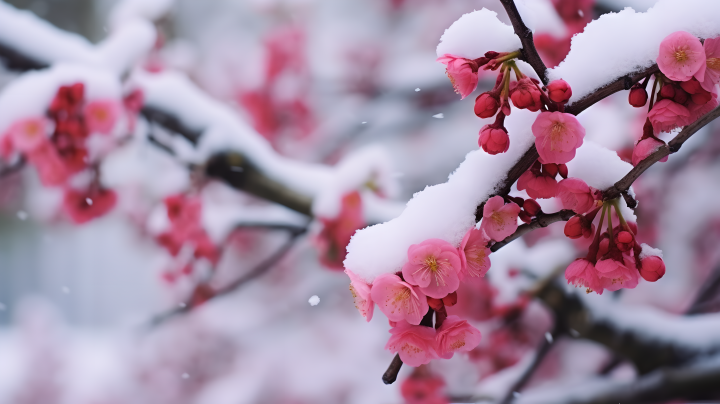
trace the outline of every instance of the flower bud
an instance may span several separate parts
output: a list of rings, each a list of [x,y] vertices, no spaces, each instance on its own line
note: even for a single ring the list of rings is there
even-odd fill
[[[701,91],[703,90],[700,83],[696,80],[695,79],[691,79],[691,80],[680,82],[680,87],[688,93],[692,95],[697,94]]]
[[[541,96],[541,92],[532,81],[529,77],[525,77],[517,81],[511,83],[510,88],[510,97],[514,106],[520,109],[527,109],[532,112],[536,112],[542,107]]]
[[[558,165],[556,164],[551,163],[549,164],[543,164],[542,166],[542,172],[552,178],[555,178],[559,170]]]
[[[654,282],[663,277],[666,270],[665,265],[662,259],[658,256],[648,256],[641,259],[641,263],[640,274],[645,280],[650,282]]]
[[[564,232],[566,236],[572,239],[577,239],[581,237],[590,238],[594,232],[594,225],[582,215],[576,215],[571,218],[565,225]]]
[[[637,84],[630,90],[629,97],[629,103],[634,107],[638,108],[642,107],[646,105],[648,99],[648,95],[646,89]]]
[[[474,111],[477,116],[481,118],[488,118],[494,116],[497,112],[500,105],[500,101],[498,97],[490,92],[486,92],[481,94],[477,97],[475,102]]]
[[[568,169],[566,165],[567,164],[558,164],[558,171],[562,178],[567,179],[568,177]]]
[[[673,101],[679,104],[684,105],[688,100],[690,96],[687,92],[682,89],[683,88],[676,87],[675,89],[675,93],[673,99]]]
[[[523,198],[514,196],[509,196],[508,194],[507,199],[508,199],[512,202],[522,207],[524,203],[525,200]]]
[[[442,298],[442,300],[445,306],[448,307],[455,305],[457,302],[457,292],[453,292]]]
[[[675,96],[675,86],[671,84],[665,84],[661,89],[659,93],[660,97],[667,99],[673,99]]]
[[[525,211],[520,211],[518,215],[519,218],[525,223],[530,223],[532,219],[532,217]]]
[[[601,259],[609,250],[609,240],[607,232],[606,232],[602,234],[601,239],[598,250],[597,259]]]
[[[485,53],[484,56],[485,57],[489,59],[493,59],[499,56],[499,53],[494,51],[489,51]]]
[[[528,199],[524,201],[523,205],[523,209],[531,216],[535,216],[539,213],[541,212],[541,208],[539,204],[533,199]]]
[[[633,238],[633,237],[629,232],[625,231],[620,231],[617,236],[617,241],[621,243],[627,244],[632,242]]]
[[[692,102],[698,105],[704,105],[709,102],[712,98],[712,94],[709,92],[701,88],[697,93],[691,95]]]
[[[565,103],[571,98],[572,94],[571,88],[568,83],[561,79],[559,79],[552,82],[547,85],[548,95],[550,99],[554,102],[559,103]]]
[[[510,140],[507,132],[504,127],[497,128],[490,125],[486,125],[480,130],[478,144],[486,153],[493,155],[506,152],[508,149]]]
[[[444,306],[443,300],[442,299],[438,299],[432,298],[428,296],[427,299],[428,306],[434,310],[437,311],[441,310]]]

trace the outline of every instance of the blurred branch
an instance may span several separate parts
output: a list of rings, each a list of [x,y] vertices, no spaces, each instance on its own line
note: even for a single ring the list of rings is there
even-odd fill
[[[261,262],[248,272],[242,275],[233,281],[222,287],[212,290],[211,293],[203,303],[231,293],[235,291],[245,284],[268,271],[272,268],[287,254],[297,241],[299,237],[307,231],[307,227],[299,227],[297,228],[289,229],[290,237],[281,247],[270,256]],[[192,297],[182,305],[163,313],[157,315],[152,318],[149,324],[150,329],[155,327],[176,316],[190,312],[197,307],[191,303]]]
[[[499,404],[509,404],[513,402],[515,397],[515,393],[520,391],[527,383],[538,368],[554,344],[555,338],[558,334],[558,327],[556,326],[552,333],[552,338],[543,338],[541,343],[537,350],[535,356],[529,366],[525,370],[521,376],[508,390],[503,398],[499,402]]]
[[[27,161],[23,158],[19,158],[15,163],[8,166],[0,167],[0,178],[2,178],[10,175],[16,172],[17,172],[25,166],[26,162]]]
[[[640,162],[624,177],[615,183],[614,185],[603,192],[603,199],[608,200],[615,199],[628,190],[635,180],[654,164],[670,154],[677,152],[686,141],[699,130],[720,116],[720,107],[718,107],[708,113],[693,123],[687,126],[682,130],[666,145],[661,146],[660,148]]]
[[[707,279],[703,283],[695,299],[686,312],[687,315],[694,315],[704,313],[713,303],[717,303],[716,301],[720,294],[720,266],[717,266],[709,275]]]
[[[2,60],[3,64],[8,70],[24,72],[24,71],[35,70],[46,68],[49,66],[47,63],[41,62],[23,54],[8,46],[0,43],[0,60]]]
[[[505,239],[492,245],[490,249],[493,253],[516,239],[519,238],[533,230],[549,226],[551,224],[560,221],[567,221],[576,214],[571,210],[565,209],[552,214],[539,213],[536,218],[529,223],[519,226],[516,231]]]
[[[525,25],[515,4],[514,0],[500,0],[507,13],[516,34],[520,38],[522,45],[521,52],[524,60],[530,64],[544,85],[548,83],[546,75],[547,68],[542,60],[535,47],[532,31]]]

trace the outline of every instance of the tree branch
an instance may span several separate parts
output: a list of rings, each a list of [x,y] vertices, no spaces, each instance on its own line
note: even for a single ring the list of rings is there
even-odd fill
[[[677,152],[686,141],[699,130],[720,116],[720,107],[718,107],[708,113],[693,123],[687,126],[666,145],[660,147],[660,148],[640,162],[625,176],[614,184],[614,185],[603,192],[603,200],[610,200],[619,197],[622,193],[627,192],[635,180],[654,164],[670,154]]]
[[[530,64],[544,85],[548,83],[546,75],[547,68],[538,53],[534,43],[532,31],[527,27],[522,19],[516,6],[514,0],[500,0],[509,17],[516,34],[520,39],[522,44],[522,59]]]
[[[556,331],[553,331],[553,339],[543,338],[540,346],[539,346],[531,364],[527,367],[521,376],[508,390],[503,398],[499,402],[499,404],[508,404],[512,403],[515,397],[515,393],[520,391],[530,379],[542,362],[543,360],[550,351],[555,341]]]
[[[541,213],[529,223],[521,225],[514,233],[503,240],[492,245],[490,249],[493,253],[516,239],[528,233],[533,230],[548,226],[553,223],[560,221],[567,221],[576,214],[571,210],[565,209],[552,214],[547,214]]]
[[[238,289],[245,284],[266,272],[273,267],[287,254],[297,241],[299,237],[307,231],[306,227],[304,228],[297,228],[290,230],[290,237],[281,247],[270,256],[261,262],[248,272],[235,279],[235,280],[222,287],[218,288],[213,291],[212,295],[208,296],[207,301],[229,294]],[[155,327],[176,316],[187,313],[195,308],[188,299],[184,304],[168,311],[157,315],[152,318],[148,326],[151,328]]]

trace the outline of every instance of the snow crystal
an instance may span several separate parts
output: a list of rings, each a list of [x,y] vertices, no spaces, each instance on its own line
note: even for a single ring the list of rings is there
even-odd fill
[[[67,287],[62,287],[61,290],[63,293],[68,294],[70,293],[70,289]]]
[[[468,229],[475,224],[475,211],[478,205],[494,192],[496,185],[534,141],[530,128],[537,114],[524,110],[516,110],[505,122],[511,138],[510,148],[507,153],[491,156],[480,150],[471,151],[464,161],[449,178],[446,183],[427,187],[413,196],[400,216],[388,222],[363,229],[355,233],[347,249],[348,253],[344,266],[369,282],[382,273],[393,273],[399,271],[406,260],[407,251],[410,246],[430,238],[437,238],[445,240],[457,246]]]
[[[443,113],[439,113],[432,116],[432,117],[437,119],[441,119],[444,118],[444,114]]]
[[[646,68],[654,64],[659,52],[659,44],[668,35],[676,31],[686,31],[700,38],[708,38],[720,35],[720,21],[717,17],[720,13],[720,2],[713,0],[689,0],[685,1],[661,0],[645,13],[637,12],[630,8],[626,8],[618,13],[609,13],[588,24],[582,33],[575,35],[572,39],[570,52],[561,64],[547,73],[549,80],[564,79],[572,86],[573,94],[570,103],[581,99],[596,89],[626,74]]]
[[[489,51],[506,52],[514,51],[522,48],[520,40],[515,34],[512,27],[501,22],[497,17],[497,13],[484,8],[480,10],[465,14],[452,24],[441,37],[436,50],[437,56],[440,57],[446,54],[473,59],[479,58]]]
[[[22,211],[18,211],[16,214],[18,218],[18,219],[23,221],[27,219],[28,217],[28,216],[27,212],[20,210]]]
[[[420,88],[416,88],[415,91],[416,92],[418,92],[422,90]]]
[[[187,373],[184,373],[180,376],[184,379],[187,379],[191,376]]]
[[[663,253],[661,249],[651,247],[648,244],[642,243],[641,246],[642,249],[640,255],[639,254],[640,259],[644,259],[645,257],[656,256],[661,258],[663,257]]]
[[[546,332],[544,336],[545,336],[546,341],[549,343],[553,343],[553,337],[551,333],[550,332]]]
[[[311,306],[315,306],[319,304],[320,300],[320,298],[316,295],[314,295],[310,297],[308,301]]]

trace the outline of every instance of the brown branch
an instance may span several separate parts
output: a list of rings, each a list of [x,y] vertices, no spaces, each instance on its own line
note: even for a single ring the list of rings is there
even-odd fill
[[[297,241],[299,237],[307,231],[307,228],[295,228],[290,230],[290,237],[281,247],[270,256],[261,262],[248,272],[222,287],[215,289],[211,295],[207,296],[205,302],[231,293],[235,291],[245,284],[268,271],[273,267],[287,254]],[[149,328],[153,328],[176,316],[190,312],[197,307],[192,305],[189,297],[186,302],[182,305],[153,317],[149,324]]]
[[[693,123],[687,126],[666,145],[660,147],[660,148],[640,162],[626,175],[612,186],[603,192],[603,200],[610,200],[619,197],[622,193],[627,192],[635,180],[654,164],[670,154],[677,152],[686,141],[699,130],[720,116],[720,107],[718,107],[708,113]]]
[[[505,396],[500,400],[499,404],[509,404],[513,402],[515,397],[515,393],[520,391],[527,383],[538,368],[551,349],[554,344],[555,338],[557,331],[552,331],[553,338],[549,340],[547,338],[543,338],[532,362],[525,370],[521,376],[507,391]]]
[[[552,214],[547,214],[541,213],[529,223],[521,225],[514,233],[503,240],[492,245],[490,249],[493,253],[516,239],[528,233],[533,230],[548,226],[553,223],[560,221],[567,221],[576,214],[571,210],[565,209]]]
[[[544,85],[548,83],[546,75],[547,68],[538,53],[534,43],[532,31],[527,27],[522,19],[516,6],[514,0],[500,0],[510,19],[516,35],[520,38],[522,45],[521,51],[523,60],[530,64]]]

